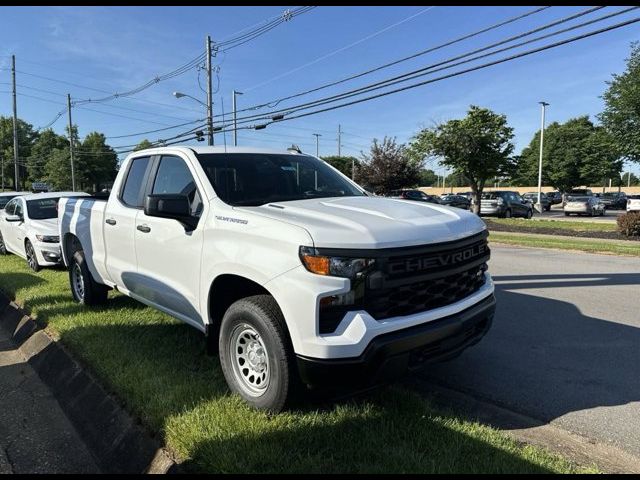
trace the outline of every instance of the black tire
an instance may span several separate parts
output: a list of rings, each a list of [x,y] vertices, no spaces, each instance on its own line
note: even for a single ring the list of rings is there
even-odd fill
[[[25,242],[25,254],[27,258],[27,262],[30,268],[35,272],[38,272],[42,269],[38,262],[37,255],[33,246],[28,238]]]
[[[512,216],[511,210],[509,209],[507,209],[504,214],[503,217],[504,218],[511,218]]]
[[[221,366],[227,383],[232,391],[238,394],[252,407],[273,413],[277,413],[293,403],[299,391],[299,379],[292,346],[286,330],[284,318],[275,300],[270,295],[257,295],[237,301],[230,306],[223,318],[219,338],[219,354]],[[255,353],[253,359],[249,356],[251,352]]]
[[[7,255],[8,253],[6,246],[4,243],[4,242],[1,232],[0,234],[0,255]]]
[[[569,215],[570,217],[570,213],[566,212],[563,214],[568,217]]]
[[[533,215],[533,213],[532,209],[528,209],[526,215],[526,219],[531,219]]]
[[[551,205],[549,205],[545,210],[548,212],[550,212],[551,208]]]
[[[83,304],[89,306],[103,304],[107,299],[109,287],[95,281],[92,276],[88,268],[83,250],[77,250],[70,259],[69,270],[69,279],[72,296],[77,303]]]

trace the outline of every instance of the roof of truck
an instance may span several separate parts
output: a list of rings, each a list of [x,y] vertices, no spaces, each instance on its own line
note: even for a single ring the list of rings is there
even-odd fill
[[[279,149],[273,149],[258,147],[238,146],[240,147],[228,146],[205,146],[183,145],[174,145],[166,147],[160,147],[145,149],[150,151],[168,149],[174,148],[187,149],[194,151],[198,154],[217,153],[215,154],[226,153],[252,153],[275,154],[299,154],[294,151],[289,151],[285,148]],[[138,154],[143,151],[142,150],[133,153]],[[301,152],[304,154],[310,155],[309,153]]]

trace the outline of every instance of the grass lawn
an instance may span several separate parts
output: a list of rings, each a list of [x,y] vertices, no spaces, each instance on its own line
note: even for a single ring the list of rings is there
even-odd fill
[[[618,229],[615,223],[597,222],[568,221],[558,220],[531,220],[516,218],[502,219],[504,218],[490,218],[491,222],[508,226],[517,227],[523,229],[532,228],[539,228],[560,229],[581,232],[614,232]]]
[[[36,274],[27,269],[25,261],[14,256],[0,257],[0,288],[14,297],[29,310],[82,361],[153,431],[160,434],[169,448],[188,470],[197,472],[322,473],[345,472],[487,473],[526,472],[585,472],[561,458],[538,448],[519,444],[493,429],[435,409],[419,395],[400,387],[385,388],[367,396],[327,405],[310,404],[297,410],[271,417],[246,407],[238,397],[229,394],[216,359],[207,356],[201,334],[165,315],[120,295],[111,294],[106,306],[98,308],[84,308],[72,303],[65,271],[48,269]]]
[[[489,239],[492,242],[531,247],[582,251],[590,253],[602,253],[635,256],[640,256],[640,243],[636,242],[628,242],[628,244],[600,241],[591,241],[587,239],[572,239],[560,238],[552,236],[531,236],[526,234],[508,235],[497,232],[491,232]]]

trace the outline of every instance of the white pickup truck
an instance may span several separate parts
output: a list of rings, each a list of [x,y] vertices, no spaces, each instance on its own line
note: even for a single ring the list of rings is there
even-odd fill
[[[108,201],[90,198],[62,199],[58,210],[63,259],[67,266],[74,300],[88,305],[106,301],[108,289],[114,289],[183,321],[204,332],[212,351],[217,351],[227,383],[251,405],[274,412],[282,410],[306,386],[366,386],[386,382],[430,362],[448,359],[480,340],[490,327],[495,309],[494,287],[486,268],[489,255],[486,226],[477,216],[459,209],[433,204],[369,196],[362,188],[320,159],[295,151],[210,147],[165,147],[134,152],[123,162]]]

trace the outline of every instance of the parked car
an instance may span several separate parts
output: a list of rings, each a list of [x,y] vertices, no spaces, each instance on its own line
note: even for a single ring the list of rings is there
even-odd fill
[[[22,193],[16,192],[0,192],[0,211],[4,209],[8,202],[12,199],[18,196],[22,195]]]
[[[640,195],[630,195],[627,198],[626,212],[635,211],[640,211]]]
[[[439,201],[444,205],[460,208],[469,210],[471,204],[471,200],[465,196],[452,194],[442,195]]]
[[[576,197],[583,196],[587,196],[589,197],[594,196],[592,190],[590,189],[572,189],[568,192],[563,193],[563,207],[567,202],[567,198],[570,196]]]
[[[493,192],[483,192],[481,199],[480,214],[487,216],[495,216],[507,218],[514,217],[523,217],[528,219],[533,216],[533,207],[522,197],[515,191],[497,191]]]
[[[34,271],[39,271],[41,267],[59,264],[61,259],[58,226],[58,202],[60,198],[71,196],[86,196],[86,194],[73,192],[56,192],[52,193],[29,194],[22,196],[17,196],[8,202],[4,210],[0,215],[0,254],[14,253],[26,259],[30,268]]]
[[[443,209],[427,202],[404,202],[366,195],[359,186],[320,159],[301,153],[230,147],[173,146],[131,152],[119,170],[109,199],[61,199],[59,212],[63,259],[68,267],[72,298],[87,306],[105,301],[110,287],[184,321],[204,333],[211,351],[218,351],[223,374],[231,389],[254,407],[277,413],[292,401],[298,385],[327,386],[348,385],[355,388],[395,379],[402,373],[434,361],[450,358],[481,339],[490,327],[495,308],[494,287],[486,270],[489,253],[485,223],[469,212]]]
[[[530,203],[533,207],[535,209],[538,203],[537,199],[538,195],[537,192],[528,192],[521,196]],[[546,194],[543,191],[541,194],[541,203],[543,211],[550,211],[552,205]]]
[[[601,194],[599,197],[604,206],[609,209],[625,209],[627,204],[627,195],[623,192],[610,192]]]
[[[606,212],[606,208],[599,198],[594,196],[588,196],[570,195],[566,197],[566,203],[564,207],[564,212],[566,216],[573,214],[594,216],[598,215],[603,216]]]
[[[550,192],[547,192],[546,194],[552,205],[561,204],[562,202],[562,193],[559,191],[554,191]]]
[[[393,198],[399,198],[407,200],[419,201],[432,203],[439,204],[441,203],[440,199],[434,195],[429,195],[419,190],[397,190],[390,192],[389,196]]]

